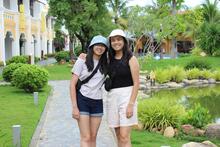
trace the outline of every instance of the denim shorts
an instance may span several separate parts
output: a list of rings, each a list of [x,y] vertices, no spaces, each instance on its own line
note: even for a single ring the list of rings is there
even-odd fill
[[[80,112],[80,115],[87,115],[91,116],[102,117],[103,115],[103,101],[102,99],[98,100],[96,100],[83,96],[79,91],[77,94],[77,105]]]

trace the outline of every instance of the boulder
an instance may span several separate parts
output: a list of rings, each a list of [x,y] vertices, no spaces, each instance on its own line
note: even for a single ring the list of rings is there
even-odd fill
[[[211,146],[209,147],[218,147],[216,145],[209,141],[205,141],[201,143]]]
[[[173,88],[180,88],[184,86],[175,82],[170,82],[166,84],[168,87]]]
[[[214,79],[208,79],[209,84],[215,84],[216,82],[216,80]]]
[[[181,146],[184,147],[218,147],[216,145],[209,141],[205,141],[201,143],[194,142],[190,142],[183,145]]]
[[[201,143],[194,142],[190,142],[188,143],[187,143],[181,146],[184,147],[210,147]]]
[[[204,136],[205,132],[205,130],[197,129],[195,129],[192,134],[194,136]]]
[[[166,137],[167,137],[171,138],[174,137],[175,133],[174,129],[172,129],[174,128],[170,126],[168,127],[164,130],[164,134],[162,134]]]
[[[182,125],[181,127],[183,131],[185,134],[189,134],[193,132],[194,128],[192,125],[186,124],[187,125]]]
[[[139,89],[140,90],[146,90],[147,86],[143,84],[140,84]]]
[[[208,126],[205,132],[205,135],[208,137],[220,139],[220,124],[212,124]]]

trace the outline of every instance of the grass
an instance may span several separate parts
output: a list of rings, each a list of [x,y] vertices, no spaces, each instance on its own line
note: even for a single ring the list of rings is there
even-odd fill
[[[62,64],[64,65],[56,64],[51,64],[53,65],[44,66],[45,69],[48,70],[49,74],[49,80],[70,80],[71,78],[71,72],[72,66],[68,64]]]
[[[183,67],[189,62],[196,59],[202,59],[210,63],[211,67],[214,69],[220,69],[220,57],[202,57],[190,56],[186,56],[188,57],[183,57],[176,59],[172,59],[156,60],[146,60],[148,59],[144,58],[145,57],[139,58],[139,62],[141,70],[149,70],[147,71],[158,69],[156,68],[160,68],[164,69],[169,67],[170,66],[178,66]]]
[[[220,145],[220,140],[214,139],[216,140],[211,140],[207,138],[201,137],[191,137],[193,136],[185,137],[181,137],[184,139],[170,138],[164,137],[163,135],[146,131],[142,131],[132,130],[131,138],[132,140],[132,146],[135,147],[159,147],[164,146],[177,147],[181,147],[183,144],[194,141],[195,142],[202,142],[206,140],[209,140],[218,146]]]
[[[0,86],[0,105],[1,103],[0,110],[0,146],[6,147],[10,147],[13,146],[12,143],[12,126],[15,125],[21,125],[22,146],[27,147],[29,144],[32,136],[34,132],[40,118],[41,114],[43,110],[48,96],[51,89],[51,87],[47,86],[40,92],[39,93],[39,102],[38,106],[35,106],[33,100],[33,94],[29,93],[25,93],[23,90],[10,86]]]

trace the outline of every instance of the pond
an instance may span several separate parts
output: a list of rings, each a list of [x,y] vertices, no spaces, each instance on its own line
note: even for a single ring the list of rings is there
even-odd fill
[[[203,107],[208,109],[215,122],[220,124],[220,84],[216,85],[211,85],[199,87],[190,87],[178,89],[169,89],[156,91],[146,92],[149,96],[150,94],[150,98],[152,98],[165,99],[163,98],[174,100],[182,104],[187,108],[191,108],[194,104],[198,103]]]

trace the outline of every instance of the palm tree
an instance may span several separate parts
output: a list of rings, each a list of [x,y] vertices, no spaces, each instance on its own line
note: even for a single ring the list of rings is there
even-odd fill
[[[127,20],[126,22],[125,18],[122,17],[123,12],[127,13],[126,12],[126,3],[130,0],[109,0],[109,4],[108,2],[110,8],[112,9],[112,13],[111,14],[115,24],[119,25],[120,26],[125,29],[127,26]]]
[[[211,3],[210,0],[206,0],[204,4],[202,4],[204,12],[203,15],[204,13],[204,17],[206,21],[211,23],[218,22],[220,21],[218,13],[218,7],[217,9],[218,1],[219,0],[215,0],[214,3]]]

